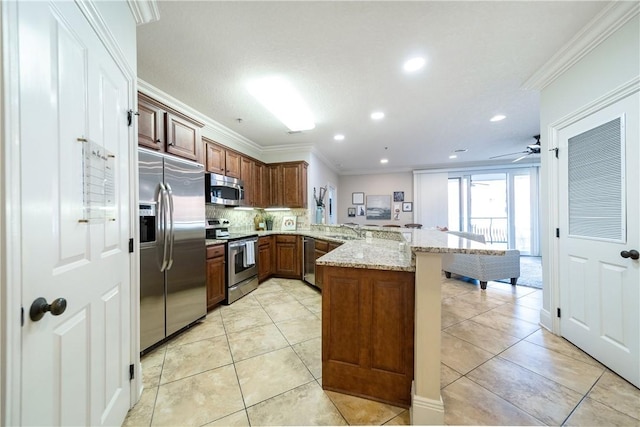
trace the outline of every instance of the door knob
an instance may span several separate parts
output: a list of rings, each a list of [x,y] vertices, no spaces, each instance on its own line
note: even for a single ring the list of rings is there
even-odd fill
[[[629,251],[624,250],[619,254],[624,258],[630,258],[636,260],[640,258],[640,254],[637,250],[633,249]]]
[[[43,317],[46,312],[51,312],[52,315],[57,316],[63,313],[66,309],[67,303],[66,299],[62,298],[58,298],[54,300],[51,304],[48,304],[45,298],[39,297],[32,304],[30,308],[30,317],[32,321],[39,321]]]

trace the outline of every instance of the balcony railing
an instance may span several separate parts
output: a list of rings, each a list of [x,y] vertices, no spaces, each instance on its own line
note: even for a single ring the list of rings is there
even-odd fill
[[[486,243],[490,244],[497,243],[508,243],[508,228],[507,217],[469,217],[471,233],[484,235]]]

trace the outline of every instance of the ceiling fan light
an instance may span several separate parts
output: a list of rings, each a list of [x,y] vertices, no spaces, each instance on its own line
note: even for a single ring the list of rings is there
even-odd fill
[[[301,131],[313,129],[315,125],[313,117],[305,101],[294,87],[284,78],[274,76],[251,81],[247,86],[248,91],[269,111],[292,131]]]

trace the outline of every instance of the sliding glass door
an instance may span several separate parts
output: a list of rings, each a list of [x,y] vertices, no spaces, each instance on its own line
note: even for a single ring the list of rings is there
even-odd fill
[[[450,174],[449,183],[449,228],[453,230],[466,231],[484,235],[487,244],[501,249],[514,248],[520,250],[522,254],[538,255],[539,251],[537,230],[538,214],[538,167],[532,168],[521,168],[487,171],[479,171],[475,173]]]

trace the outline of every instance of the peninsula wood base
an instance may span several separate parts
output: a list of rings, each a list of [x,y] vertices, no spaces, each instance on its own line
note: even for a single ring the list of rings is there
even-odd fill
[[[411,404],[412,397],[411,388],[414,370],[414,319],[415,277],[413,272],[374,270],[326,266],[323,270],[322,317],[322,380],[323,388],[408,408]]]

